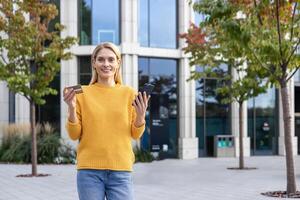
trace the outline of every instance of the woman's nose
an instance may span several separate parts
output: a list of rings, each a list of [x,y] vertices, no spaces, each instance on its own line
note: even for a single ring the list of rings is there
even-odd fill
[[[109,66],[109,62],[106,58],[103,63],[104,66],[107,67]]]

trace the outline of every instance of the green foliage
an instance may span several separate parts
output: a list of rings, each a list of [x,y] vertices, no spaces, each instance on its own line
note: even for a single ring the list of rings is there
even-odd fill
[[[57,23],[54,30],[49,30],[49,23],[58,15],[58,11],[55,5],[50,3],[48,4],[43,3],[39,0],[32,0],[24,1],[18,0],[14,1],[8,0],[2,0],[0,3],[0,11],[2,14],[0,17],[0,50],[2,53],[0,60],[0,80],[6,81],[9,88],[13,92],[22,94],[29,100],[37,104],[45,104],[43,97],[50,94],[54,95],[58,93],[48,85],[53,79],[55,75],[60,69],[60,60],[69,59],[72,53],[64,51],[69,48],[76,42],[76,38],[72,37],[61,38],[60,33],[64,27]]]
[[[60,138],[58,134],[54,133],[50,134],[45,134],[41,136],[37,139],[38,159],[38,163],[53,163],[55,158],[58,156],[58,150],[60,146]]]
[[[223,88],[219,88],[218,92],[227,97],[223,99],[223,102],[229,102],[233,101],[242,102],[261,93],[265,92],[267,87],[274,85],[278,86],[288,81],[293,72],[300,67],[300,55],[296,54],[296,50],[300,43],[300,7],[298,1],[292,2],[280,1],[279,5],[276,4],[277,1],[259,1],[255,3],[252,1],[242,1],[232,0],[228,1],[218,0],[214,1],[206,0],[203,0],[194,2],[193,7],[195,11],[205,16],[205,20],[198,25],[192,25],[187,33],[181,35],[186,41],[187,45],[184,49],[186,53],[191,53],[190,61],[191,65],[197,65],[204,66],[206,70],[200,73],[193,71],[190,78],[196,80],[204,77],[215,76],[211,74],[217,69],[220,64],[224,63],[236,70],[236,74],[232,78],[224,77],[228,80],[231,80],[232,84],[228,84]],[[248,67],[243,67],[245,63]]]
[[[154,158],[150,151],[142,149],[137,148],[134,150],[135,158],[135,162],[151,162],[155,159]]]
[[[30,163],[31,159],[31,139],[29,135],[24,136],[14,135],[16,136],[9,138],[13,140],[11,141],[9,141],[10,146],[4,145],[1,146],[0,155],[0,160],[6,162],[25,163]]]

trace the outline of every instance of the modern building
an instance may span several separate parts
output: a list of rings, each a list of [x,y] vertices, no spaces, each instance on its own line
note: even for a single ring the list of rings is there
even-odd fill
[[[66,106],[63,101],[61,92],[65,86],[89,83],[91,72],[90,56],[96,45],[105,41],[113,42],[119,47],[122,53],[122,66],[123,82],[137,89],[145,83],[151,82],[156,86],[151,98],[150,108],[147,114],[147,126],[140,143],[142,147],[151,151],[161,151],[163,156],[184,159],[196,158],[200,156],[213,156],[214,146],[214,135],[231,135],[235,137],[233,144],[238,147],[238,122],[239,117],[237,103],[222,105],[215,89],[223,82],[222,78],[208,78],[197,81],[187,81],[190,75],[190,69],[203,70],[200,66],[190,66],[188,56],[181,50],[184,45],[184,41],[178,39],[178,34],[186,32],[191,21],[197,23],[201,20],[201,16],[195,14],[186,0],[52,0],[60,7],[60,22],[66,26],[66,30],[60,35],[77,36],[80,40],[79,44],[71,49],[75,56],[70,60],[61,62],[61,69],[60,73],[53,82],[53,87],[60,91],[58,96],[48,96],[46,105],[37,107],[37,118],[40,122],[49,121],[61,132],[61,136],[69,140],[64,126],[66,119]],[[284,155],[283,125],[280,93],[274,88],[270,88],[268,92],[248,101],[243,107],[245,124],[244,149],[245,156],[256,155]],[[29,103],[19,95],[9,92],[3,81],[0,85],[0,123],[29,122]],[[292,127],[294,151],[297,155],[300,135],[300,73],[298,72],[290,84],[293,126]],[[220,73],[229,73],[236,74],[233,70],[224,65]],[[237,147],[235,155],[239,156]]]

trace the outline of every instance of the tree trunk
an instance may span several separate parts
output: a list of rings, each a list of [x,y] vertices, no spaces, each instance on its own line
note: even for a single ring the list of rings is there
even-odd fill
[[[37,146],[36,129],[36,125],[35,120],[36,122],[35,115],[35,105],[33,101],[30,101],[30,118],[32,142],[31,143],[31,153],[32,171],[32,176],[37,176]]]
[[[239,103],[239,167],[240,169],[244,169],[244,158],[243,139],[244,135],[243,130],[244,130],[243,128],[244,124],[243,111],[243,103]]]
[[[282,106],[283,110],[284,130],[285,151],[286,153],[286,162],[287,182],[287,194],[295,193],[296,191],[296,185],[294,165],[293,150],[292,146],[291,119],[290,98],[289,91],[287,87],[287,83],[282,81],[281,86],[281,90]]]

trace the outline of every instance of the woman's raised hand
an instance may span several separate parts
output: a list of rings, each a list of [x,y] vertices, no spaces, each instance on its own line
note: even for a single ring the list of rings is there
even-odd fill
[[[75,109],[76,107],[76,101],[75,90],[74,92],[73,88],[64,88],[63,92],[63,96],[64,102],[68,105],[69,109]]]
[[[139,92],[132,104],[135,108],[136,113],[136,117],[135,126],[138,127],[144,124],[145,123],[145,119],[146,111],[148,106],[148,102],[150,98],[150,96],[147,97],[147,96],[146,92],[143,92],[143,94],[140,92]]]

